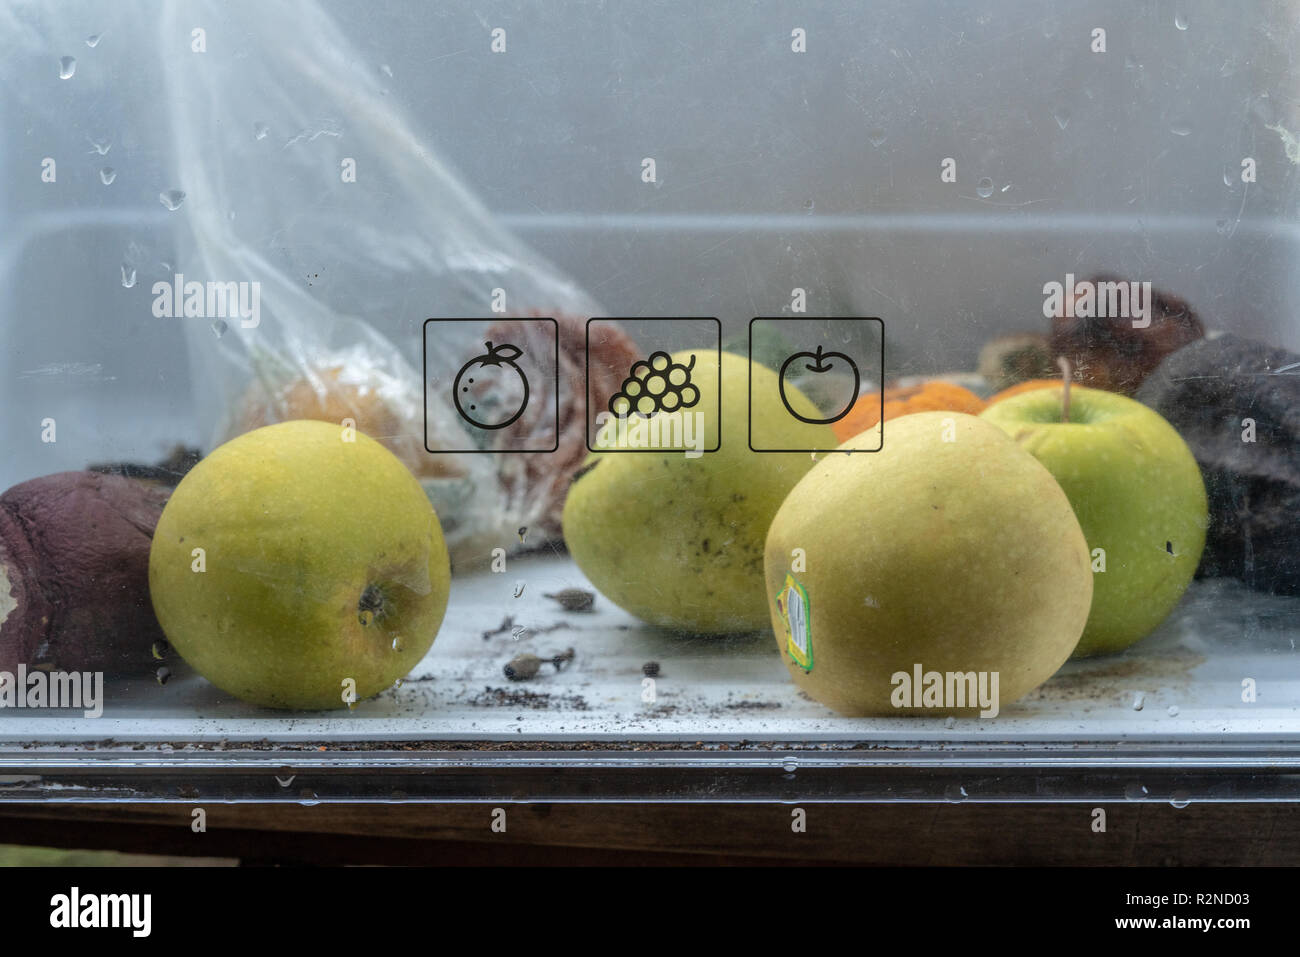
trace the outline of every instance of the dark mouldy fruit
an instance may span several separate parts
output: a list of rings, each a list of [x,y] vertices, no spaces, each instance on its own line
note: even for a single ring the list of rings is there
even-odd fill
[[[12,671],[20,664],[44,664],[59,670],[100,671],[111,674],[145,674],[158,667],[151,648],[166,639],[153,613],[148,586],[148,559],[154,529],[171,490],[151,482],[89,472],[63,472],[20,483],[0,496],[0,670]]]
[[[1132,317],[1075,317],[1073,303],[1053,320],[1050,341],[1052,356],[1065,356],[1077,370],[1076,380],[1081,385],[1132,395],[1168,354],[1204,336],[1204,327],[1188,302],[1153,288],[1147,307],[1150,311],[1148,327],[1134,328]],[[1105,283],[1128,283],[1110,275],[1098,275],[1089,280],[1096,288]]]
[[[1229,333],[1192,344],[1167,357],[1135,397],[1161,414],[1180,432],[1199,464],[1208,494],[1210,522],[1198,577],[1236,577],[1257,590],[1281,594],[1300,595],[1300,555],[1296,548],[1296,517],[1300,507],[1300,355]]]
[[[203,455],[198,449],[177,444],[171,451],[166,458],[154,465],[128,462],[92,464],[87,467],[87,471],[116,475],[124,477],[151,481],[174,488],[187,473],[202,459]]]
[[[514,461],[499,473],[507,501],[528,502],[531,517],[525,543],[521,532],[519,544],[522,548],[561,540],[561,513],[571,478],[588,458],[588,439],[596,434],[599,414],[619,387],[629,367],[641,352],[616,322],[602,322],[588,330],[587,317],[547,313],[541,314],[555,322],[536,322],[536,312],[497,321],[483,335],[492,342],[510,342],[531,356],[557,356],[555,377],[559,384],[558,403],[532,402],[516,424],[497,433],[485,448],[492,450],[507,449],[524,434],[544,448],[554,444],[553,454],[503,457]]]
[[[1019,334],[999,337],[986,343],[981,349],[978,359],[978,372],[985,377],[994,392],[998,392],[1025,381],[1053,377],[1057,371],[1052,359],[1051,347],[1046,336],[1038,334]]]

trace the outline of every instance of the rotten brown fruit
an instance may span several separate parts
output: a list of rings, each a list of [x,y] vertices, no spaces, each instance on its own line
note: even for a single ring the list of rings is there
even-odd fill
[[[110,674],[146,674],[158,668],[151,648],[166,640],[153,612],[148,585],[148,558],[154,529],[171,490],[154,483],[108,474],[75,471],[52,474],[18,484],[0,496],[0,670],[13,671],[20,664],[57,670],[100,671]]]

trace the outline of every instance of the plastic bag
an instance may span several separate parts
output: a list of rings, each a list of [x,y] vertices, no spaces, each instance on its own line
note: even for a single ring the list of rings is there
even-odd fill
[[[385,94],[383,73],[361,55],[315,2],[298,0],[285,3],[167,5],[159,29],[175,188],[184,193],[181,256],[186,282],[250,283],[245,309],[236,315],[186,324],[192,370],[214,445],[253,427],[290,418],[355,419],[358,429],[382,441],[412,469],[434,502],[454,558],[483,557],[495,546],[534,545],[559,535],[558,514],[568,476],[586,450],[573,418],[583,407],[582,383],[572,386],[573,361],[564,362],[562,443],[551,456],[431,454],[425,448],[425,394],[422,379],[422,327],[425,317],[483,316],[504,296],[507,314],[557,317],[567,358],[580,348],[582,320],[601,310],[570,280],[502,228],[438,157],[428,135]],[[428,449],[461,449],[474,440],[445,397],[428,401]],[[208,35],[239,39],[239,55],[184,56],[193,25],[205,24]],[[436,355],[455,356],[491,337],[491,321],[464,325],[463,340],[439,343]],[[554,414],[538,417],[538,429],[554,429]],[[612,364],[623,361],[623,347],[610,346]]]
[[[586,456],[584,319],[601,310],[577,285],[501,227],[438,157],[438,131],[424,129],[386,93],[391,76],[351,42],[315,0],[112,4],[13,0],[0,6],[0,75],[12,95],[2,108],[40,125],[38,139],[58,156],[65,174],[58,189],[40,193],[39,212],[90,184],[107,210],[94,224],[123,224],[122,285],[152,296],[159,337],[184,336],[201,442],[208,449],[251,428],[288,418],[353,419],[358,429],[384,443],[413,470],[436,507],[454,559],[487,558],[494,547],[528,548],[559,537],[559,515],[568,478]],[[462,454],[451,449],[500,450],[497,439],[468,433],[446,391],[426,395],[421,373],[425,318],[496,316],[443,335],[431,355],[430,379],[454,374],[456,358],[482,352],[485,342],[522,334],[510,316],[554,316],[559,325],[559,400],[537,405],[526,422],[549,453]],[[592,397],[611,394],[635,357],[627,339],[614,335],[591,344]],[[175,374],[169,364],[149,373],[165,379]],[[111,162],[116,180],[100,179]]]

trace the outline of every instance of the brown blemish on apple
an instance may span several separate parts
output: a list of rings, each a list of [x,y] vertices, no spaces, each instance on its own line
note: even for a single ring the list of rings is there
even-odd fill
[[[363,626],[367,626],[373,623],[379,624],[386,618],[391,611],[391,604],[384,592],[379,586],[371,583],[364,588],[358,602],[358,619]]]

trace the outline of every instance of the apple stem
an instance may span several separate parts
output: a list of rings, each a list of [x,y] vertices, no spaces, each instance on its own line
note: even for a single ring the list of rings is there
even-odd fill
[[[1063,382],[1062,421],[1066,423],[1070,422],[1070,393],[1072,378],[1072,366],[1070,360],[1064,356],[1059,356],[1057,360],[1058,367],[1062,370]]]

